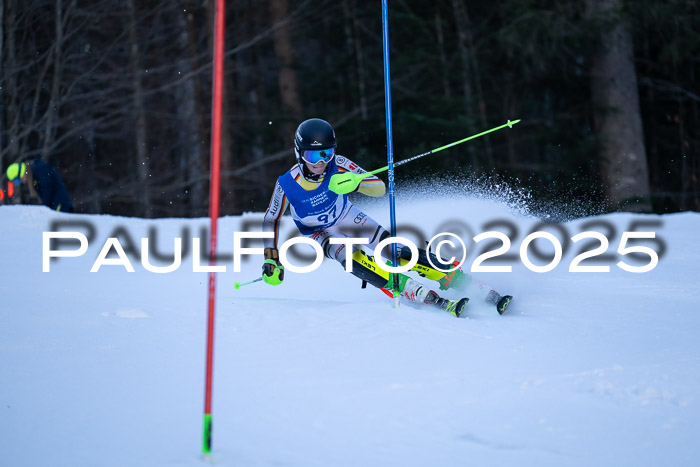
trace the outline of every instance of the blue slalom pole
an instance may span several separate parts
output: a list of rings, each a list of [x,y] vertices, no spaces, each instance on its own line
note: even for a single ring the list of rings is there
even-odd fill
[[[392,125],[391,94],[390,73],[388,23],[388,13],[387,0],[382,0],[383,45],[384,69],[385,102],[386,116],[387,142],[388,177],[389,189],[390,217],[390,231],[391,237],[396,237],[395,195],[394,171],[393,150]],[[395,308],[399,308],[399,278],[398,274],[392,273],[392,286]],[[398,254],[396,242],[391,245],[392,251],[392,267],[398,267]]]

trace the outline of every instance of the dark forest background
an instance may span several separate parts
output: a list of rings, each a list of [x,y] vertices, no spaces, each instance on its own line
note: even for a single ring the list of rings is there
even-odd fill
[[[397,183],[447,176],[493,177],[531,192],[537,200],[574,203],[594,209],[666,212],[700,209],[700,3],[696,0],[503,0],[389,0],[394,151],[397,161],[518,118],[522,123],[397,169]],[[208,214],[213,24],[214,1],[166,0],[0,0],[0,165],[5,189],[4,169],[11,163],[39,156],[58,167],[78,212],[151,217],[196,217]],[[222,215],[265,210],[276,177],[293,165],[293,130],[305,118],[321,117],[335,125],[340,152],[370,170],[387,164],[383,80],[381,2],[353,0],[228,0],[226,10],[225,92],[222,165]]]

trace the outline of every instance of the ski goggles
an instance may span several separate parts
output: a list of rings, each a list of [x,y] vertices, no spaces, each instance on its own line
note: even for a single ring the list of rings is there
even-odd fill
[[[335,148],[325,148],[327,149],[311,150],[302,150],[302,159],[307,162],[313,165],[317,164],[321,162],[328,163],[332,160],[335,155]]]

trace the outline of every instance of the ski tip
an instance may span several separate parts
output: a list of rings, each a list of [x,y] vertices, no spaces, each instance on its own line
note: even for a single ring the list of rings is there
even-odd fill
[[[506,125],[510,128],[514,127],[513,126],[521,121],[522,120],[518,119],[513,121],[509,120],[507,121]]]
[[[509,306],[512,300],[513,300],[513,296],[509,295],[503,295],[498,301],[496,305],[496,308],[499,314],[499,315],[503,315],[506,310]]]

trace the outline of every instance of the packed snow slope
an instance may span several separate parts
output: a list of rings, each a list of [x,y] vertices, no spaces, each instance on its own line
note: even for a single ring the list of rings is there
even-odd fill
[[[510,238],[509,254],[482,262],[482,266],[512,266],[512,272],[473,272],[473,276],[516,298],[505,316],[473,297],[462,320],[426,307],[392,306],[392,301],[374,288],[361,289],[359,281],[328,259],[313,273],[287,273],[284,283],[276,288],[260,282],[234,290],[233,283],[259,278],[262,255],[245,258],[241,272],[233,272],[233,236],[236,231],[259,231],[261,213],[220,219],[219,248],[226,271],[217,274],[216,336],[213,411],[213,464],[224,466],[500,466],[617,466],[700,466],[700,321],[699,214],[648,215],[614,214],[546,225],[513,202],[457,194],[434,199],[399,195],[397,210],[400,232],[417,244],[444,230],[457,234],[468,244],[467,271],[481,251],[499,248],[500,240],[472,241],[480,233],[498,229]],[[206,331],[207,273],[193,271],[192,237],[207,245],[207,219],[134,219],[109,216],[69,215],[34,206],[0,206],[0,466],[200,466]],[[524,237],[536,231],[551,232],[566,248],[557,267],[547,272],[533,272],[519,256]],[[83,256],[53,259],[49,272],[42,272],[43,231],[80,231],[90,240]],[[174,256],[174,238],[183,238],[183,264],[175,272],[158,274],[145,269],[140,260],[141,238],[148,238],[162,256]],[[635,259],[618,251],[624,231],[653,231],[656,239],[629,241],[629,245],[645,245],[659,255],[658,265],[647,273],[622,271],[619,260],[640,268],[652,260],[648,254]],[[572,236],[594,229],[610,239],[604,256],[582,261],[581,266],[609,266],[609,272],[568,272],[576,255],[601,245],[597,240],[570,241]],[[89,272],[109,237],[117,237],[134,272],[121,265],[103,264],[97,272]],[[539,238],[527,248],[533,266],[545,266],[555,256],[551,241]],[[359,206],[388,226],[387,201]],[[280,233],[283,239],[295,236],[293,223],[286,217]],[[60,244],[62,251],[76,250],[78,241]],[[169,261],[150,258],[154,265],[167,266]],[[293,247],[308,256],[310,247]]]

